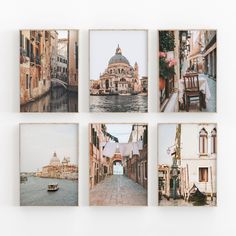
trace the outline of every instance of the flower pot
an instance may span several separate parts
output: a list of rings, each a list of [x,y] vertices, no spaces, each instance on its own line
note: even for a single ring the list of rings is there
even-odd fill
[[[166,82],[164,78],[162,77],[160,77],[159,80],[159,90],[163,90],[165,87],[165,82]]]

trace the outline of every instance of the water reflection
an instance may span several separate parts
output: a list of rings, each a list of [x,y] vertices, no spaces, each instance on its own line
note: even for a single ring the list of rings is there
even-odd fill
[[[139,95],[129,95],[125,96],[115,95],[113,96],[90,96],[90,111],[93,112],[147,112],[148,110],[148,98],[147,96]]]
[[[52,88],[49,93],[40,98],[25,105],[21,106],[21,112],[78,112],[78,93],[76,92],[72,92],[67,90],[63,87],[52,87]]]

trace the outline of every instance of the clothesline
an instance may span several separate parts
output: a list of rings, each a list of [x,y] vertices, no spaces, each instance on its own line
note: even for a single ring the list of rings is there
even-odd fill
[[[130,156],[132,152],[135,155],[140,155],[140,153],[139,151],[143,149],[143,141],[139,141],[137,142],[123,143],[105,142],[101,143],[101,146],[104,147],[103,152],[103,156],[109,157],[112,158],[116,152],[117,148],[118,149],[122,156]]]

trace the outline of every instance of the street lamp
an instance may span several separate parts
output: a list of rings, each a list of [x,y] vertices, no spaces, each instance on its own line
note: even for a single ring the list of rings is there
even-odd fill
[[[178,149],[178,146],[176,144],[167,148],[167,154],[172,156],[171,174],[172,182],[173,186],[172,191],[172,195],[173,199],[175,199],[179,197],[177,193],[177,181],[179,172],[178,169],[178,165],[177,160],[178,162],[178,157],[177,152],[181,151],[176,149]],[[180,150],[182,148],[180,147],[179,147]]]
[[[178,168],[176,156],[176,150],[173,154],[173,163],[171,167],[171,172],[173,184],[173,199],[175,200],[177,197],[177,184],[178,172]]]

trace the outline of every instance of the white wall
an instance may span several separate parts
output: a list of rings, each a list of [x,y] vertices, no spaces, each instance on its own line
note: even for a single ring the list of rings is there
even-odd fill
[[[0,152],[0,235],[34,236],[45,235],[98,235],[133,235],[137,236],[146,235],[150,236],[163,235],[187,236],[190,232],[192,236],[203,235],[234,235],[236,206],[235,201],[236,189],[234,185],[236,161],[234,149],[236,140],[232,135],[236,132],[236,112],[235,103],[236,99],[235,48],[236,31],[235,26],[236,18],[234,1],[178,0],[161,1],[155,0],[146,1],[142,0],[121,0],[117,1],[107,0],[80,0],[54,1],[42,0],[38,1],[14,0],[1,1],[0,16],[0,110]],[[80,28],[80,114],[19,114],[19,79],[18,60],[19,28]],[[149,28],[149,114],[88,114],[88,28]],[[214,28],[218,29],[218,114],[157,114],[157,60],[157,28]],[[157,207],[157,122],[218,122],[218,204],[218,208],[173,208]],[[69,122],[80,122],[80,203],[81,207],[19,207],[19,186],[18,182],[19,160],[18,122]],[[149,207],[88,207],[88,191],[89,187],[88,170],[88,122],[149,122]]]

